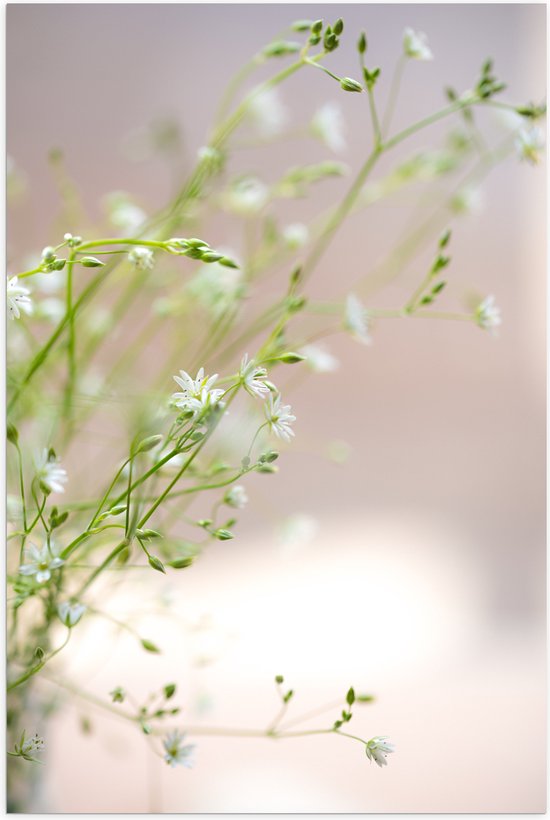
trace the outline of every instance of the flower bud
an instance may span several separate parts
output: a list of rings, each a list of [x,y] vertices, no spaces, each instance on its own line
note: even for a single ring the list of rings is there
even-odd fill
[[[135,455],[142,452],[146,452],[152,449],[158,445],[163,439],[163,435],[154,435],[144,439],[132,450],[132,454]]]
[[[340,79],[340,85],[343,90],[350,92],[362,92],[363,88],[360,83],[351,78],[345,77]]]
[[[105,265],[105,263],[94,257],[88,256],[90,257],[84,257],[79,260],[80,264],[81,264],[85,267],[95,268],[96,267],[100,267]]]
[[[149,565],[154,569],[165,574],[167,573],[162,562],[155,556],[149,554],[148,559]]]

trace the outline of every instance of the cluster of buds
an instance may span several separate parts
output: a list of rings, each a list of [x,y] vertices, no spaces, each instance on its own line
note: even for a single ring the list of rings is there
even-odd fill
[[[226,267],[233,268],[239,268],[236,262],[211,248],[207,242],[197,238],[183,239],[185,238],[171,238],[164,243],[165,249],[172,254],[184,256],[207,263],[218,263]]]

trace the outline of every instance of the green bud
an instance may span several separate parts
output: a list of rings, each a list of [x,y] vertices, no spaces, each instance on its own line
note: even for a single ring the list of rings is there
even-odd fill
[[[149,735],[151,734],[153,730],[150,724],[143,722],[140,724],[144,734]]]
[[[115,516],[120,514],[126,511],[126,505],[117,505],[109,510],[106,514],[108,516]]]
[[[215,530],[213,534],[217,539],[222,541],[234,539],[234,535],[228,530],[224,528]]]
[[[59,259],[54,261],[51,265],[51,269],[55,271],[61,271],[65,267],[66,261],[65,259]]]
[[[141,639],[141,644],[144,649],[149,652],[154,653],[160,653],[160,649],[152,642],[146,639]]]
[[[193,237],[188,239],[182,240],[170,240],[176,242],[178,241],[185,242],[187,246],[195,248],[208,248],[209,244],[203,240],[198,238]]]
[[[135,448],[132,448],[132,455],[136,455],[139,453],[146,452],[152,449],[158,445],[163,439],[163,435],[154,435],[146,438],[139,442]]]
[[[277,41],[268,45],[262,50],[262,54],[266,57],[277,57],[298,52],[301,48],[301,44],[290,41]]]
[[[125,694],[124,690],[120,687],[116,687],[110,694],[113,702],[117,702],[122,703],[125,698]]]
[[[375,697],[372,695],[365,694],[361,694],[356,696],[356,701],[360,703],[369,703],[374,701]]]
[[[442,281],[438,283],[432,288],[431,293],[433,295],[435,295],[439,293],[443,290],[447,283],[444,281]]]
[[[48,246],[43,249],[41,256],[44,262],[52,262],[56,259],[56,255],[53,247]]]
[[[223,255],[212,251],[207,251],[202,254],[202,261],[206,263],[212,263],[220,261],[223,257]]]
[[[90,257],[84,257],[77,261],[85,267],[93,268],[100,267],[105,265],[105,263],[94,257],[88,256]]]
[[[9,442],[16,446],[18,445],[18,437],[19,439],[17,428],[10,422],[8,422],[7,427],[7,438]]]
[[[65,511],[59,515],[53,515],[50,517],[50,521],[52,529],[54,529],[62,525],[67,519],[69,515],[69,511]]]
[[[148,555],[148,561],[149,565],[154,569],[163,573],[166,574],[165,568],[163,564],[158,557],[152,555]]]
[[[51,490],[46,484],[41,481],[40,480],[39,485],[41,491],[46,497],[50,495],[51,491]]]
[[[365,32],[361,32],[357,45],[358,52],[362,55],[366,53],[367,47],[367,40]]]
[[[284,677],[281,675],[277,675],[275,678],[275,682],[278,684],[282,684],[284,681]]]
[[[189,247],[184,251],[184,255],[192,259],[201,260],[203,256],[204,251],[200,248],[193,247]]]
[[[334,33],[339,36],[343,32],[344,28],[344,23],[342,19],[338,18],[334,24],[333,29]]]
[[[235,269],[239,268],[238,264],[233,260],[227,257],[223,257],[219,260],[219,264],[223,266]]]
[[[321,19],[317,20],[312,24],[311,29],[312,34],[318,34],[322,31],[323,25],[323,21],[324,20]]]
[[[355,700],[355,693],[353,687],[351,687],[348,691],[346,697],[346,701],[349,706],[352,706]]]
[[[294,690],[289,690],[285,695],[284,694],[283,701],[285,704],[289,702],[293,696],[294,694]]]
[[[308,41],[309,45],[315,46],[319,43],[321,39],[319,35],[311,35]]]
[[[141,540],[148,541],[163,537],[161,533],[152,529],[137,529],[136,534]]]
[[[212,523],[212,519],[201,519],[197,521],[197,525],[200,527],[205,528],[209,527]]]
[[[268,463],[272,463],[274,461],[279,458],[279,453],[273,450],[266,453],[266,460]]]
[[[363,88],[361,84],[352,78],[345,77],[340,79],[340,85],[343,90],[350,92],[362,92]]]
[[[340,720],[338,720],[334,722],[333,728],[337,729],[341,727],[342,725],[342,721]]]
[[[290,278],[290,282],[292,286],[294,286],[300,281],[302,272],[302,266],[298,265],[292,272]]]
[[[164,686],[163,692],[166,699],[169,699],[175,694],[176,690],[176,684],[172,683]]]
[[[35,658],[39,661],[43,659],[45,655],[45,650],[41,647],[39,646],[35,648],[34,653],[33,653]]]
[[[268,474],[272,474],[278,472],[278,468],[274,465],[268,464],[258,464],[260,465],[256,468],[256,472],[261,473]]]
[[[168,562],[169,566],[175,569],[179,569],[189,567],[193,562],[193,557],[181,557],[183,558],[178,558]]]
[[[444,232],[439,241],[439,248],[442,249],[446,247],[450,240],[451,236],[451,230],[449,229]]]
[[[299,20],[294,22],[291,26],[291,30],[298,32],[310,31],[312,25],[313,25],[312,21],[308,20]]]
[[[305,360],[306,357],[296,353],[292,352],[288,352],[276,358],[276,360],[280,361],[286,364],[294,364]]]

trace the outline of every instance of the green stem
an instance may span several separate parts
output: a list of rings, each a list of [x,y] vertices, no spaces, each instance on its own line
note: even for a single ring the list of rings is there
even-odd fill
[[[71,635],[71,629],[69,628],[67,632],[67,635],[63,643],[55,650],[48,655],[44,657],[40,663],[30,669],[20,677],[7,686],[7,691],[11,691],[29,679],[42,669],[43,667],[67,645]]]

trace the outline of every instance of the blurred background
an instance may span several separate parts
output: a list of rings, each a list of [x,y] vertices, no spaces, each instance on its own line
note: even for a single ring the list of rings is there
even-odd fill
[[[389,734],[397,749],[384,771],[368,763],[359,745],[334,737],[269,740],[197,737],[197,767],[169,771],[131,727],[76,701],[55,715],[49,728],[45,804],[55,812],[544,812],[546,787],[545,690],[545,171],[512,158],[487,177],[474,213],[454,216],[448,309],[472,289],[495,296],[504,317],[497,339],[466,323],[378,321],[369,348],[342,334],[326,343],[341,366],[282,391],[297,416],[295,444],[282,455],[278,477],[256,476],[246,485],[251,501],[233,542],[213,544],[189,572],[141,580],[137,590],[119,589],[112,610],[120,617],[140,611],[139,628],[163,647],[163,655],[146,657],[133,640],[89,619],[75,637],[66,675],[102,697],[119,684],[141,695],[174,679],[186,723],[257,728],[266,725],[279,708],[272,677],[280,673],[296,692],[288,718],[342,697],[351,684],[377,700],[356,709],[353,725],[358,735]],[[471,88],[487,56],[507,84],[506,99],[522,104],[544,98],[546,81],[544,5],[25,5],[8,6],[7,119],[8,154],[18,173],[17,194],[10,212],[8,259],[12,272],[48,243],[61,206],[48,155],[59,148],[91,219],[98,219],[107,193],[125,190],[150,213],[164,204],[194,161],[227,81],[251,55],[297,18],[345,18],[343,44],[327,64],[339,75],[359,76],[354,43],[361,28],[368,34],[367,64],[382,66],[378,95],[385,101],[405,26],[426,32],[435,60],[408,64],[394,121],[395,131],[443,106],[443,87]],[[431,261],[436,239],[380,294],[357,282],[378,265],[412,216],[429,212],[429,204],[410,193],[351,217],[319,265],[310,289],[320,298],[337,298],[352,289],[372,307],[398,307]],[[357,170],[371,142],[365,102],[314,70],[301,72],[280,93],[291,123],[303,125],[328,98],[343,110],[348,148],[338,157]],[[286,167],[334,156],[321,145],[297,138],[236,160],[269,180]],[[302,222],[341,196],[350,182],[337,180],[321,188],[314,202],[289,202],[287,217]],[[376,176],[415,149],[438,144],[439,126],[383,162]],[[172,135],[164,156],[148,152],[149,135],[162,129]],[[230,222],[218,225],[212,244],[234,245]],[[86,469],[67,455],[70,479],[85,482]],[[489,134],[504,124],[488,111],[478,117]],[[306,724],[307,729],[330,724],[335,710]],[[82,732],[82,716],[91,721],[91,735]],[[151,349],[151,369],[160,350]]]

